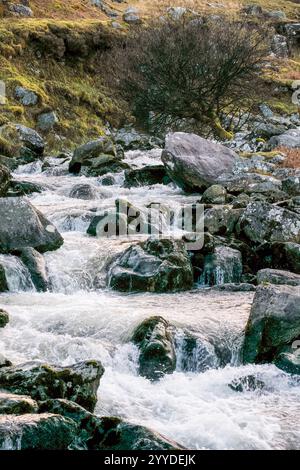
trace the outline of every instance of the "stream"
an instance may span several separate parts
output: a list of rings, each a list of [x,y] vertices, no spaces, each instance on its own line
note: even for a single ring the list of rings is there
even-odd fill
[[[197,195],[187,196],[172,184],[128,189],[123,187],[124,174],[114,175],[115,181],[112,186],[104,186],[102,178],[69,175],[67,161],[48,158],[49,167],[43,173],[41,161],[19,167],[14,175],[15,179],[35,183],[43,186],[43,191],[29,196],[30,201],[56,226],[64,238],[64,245],[58,250],[44,254],[51,288],[46,294],[36,292],[27,269],[17,257],[0,254],[0,261],[4,265],[10,292],[0,296],[0,306],[10,313],[10,324],[0,332],[0,351],[15,364],[35,359],[64,366],[88,359],[97,359],[103,362],[106,371],[100,383],[96,414],[119,416],[129,421],[147,426],[191,449],[300,449],[300,414],[299,399],[300,381],[271,365],[239,365],[239,352],[253,297],[253,292],[219,292],[199,286],[189,292],[170,294],[120,294],[107,289],[105,283],[106,267],[114,255],[130,244],[129,240],[93,238],[87,235],[86,231],[95,211],[113,208],[117,197],[125,198],[139,206],[161,201],[174,209],[184,203],[196,203]],[[177,370],[154,384],[138,374],[138,350],[129,340],[138,323],[154,315],[162,315],[176,329]],[[146,152],[134,151],[126,153],[126,161],[134,167],[160,163],[160,150]],[[238,392],[228,386],[232,381],[250,375],[265,383],[265,388]],[[183,339],[186,332],[195,333],[200,340],[198,348],[187,363],[184,356]],[[72,189],[80,183],[91,185],[94,199],[87,200],[70,197]],[[198,370],[204,355],[211,366]]]

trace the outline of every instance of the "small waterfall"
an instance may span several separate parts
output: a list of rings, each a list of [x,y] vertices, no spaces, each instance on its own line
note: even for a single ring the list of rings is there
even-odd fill
[[[214,347],[207,341],[199,337],[191,335],[183,330],[176,330],[174,341],[175,345],[177,361],[176,370],[182,372],[186,371],[193,372],[204,372],[209,369],[219,367],[219,361],[216,355]]]
[[[0,263],[4,268],[8,286],[10,292],[14,292],[35,291],[35,288],[31,279],[31,276],[28,269],[26,267],[18,257],[10,255],[0,255]]]
[[[200,277],[199,284],[205,286],[221,285],[227,283],[240,283],[243,267],[241,253],[237,250],[224,246],[215,247],[214,253],[206,255],[204,261],[204,267],[202,275]]]

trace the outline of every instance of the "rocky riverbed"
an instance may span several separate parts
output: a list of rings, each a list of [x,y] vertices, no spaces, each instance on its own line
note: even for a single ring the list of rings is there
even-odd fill
[[[300,170],[281,166],[284,156],[278,151],[269,152],[272,136],[264,149],[256,149],[248,156],[235,153],[246,140],[251,147],[247,131],[225,146],[185,133],[168,134],[165,142],[125,130],[109,137],[103,137],[77,148],[73,154],[45,156],[42,138],[34,130],[17,128],[20,137],[19,154],[14,158],[0,158],[0,353],[0,449],[50,448],[55,449],[299,449],[299,403],[300,273]],[[290,121],[290,129],[279,136],[286,146],[300,147],[299,128]],[[188,213],[189,229],[182,223]],[[198,205],[201,209],[195,221],[194,216]],[[196,239],[196,245],[190,240],[191,232]],[[149,219],[150,206],[154,215]]]

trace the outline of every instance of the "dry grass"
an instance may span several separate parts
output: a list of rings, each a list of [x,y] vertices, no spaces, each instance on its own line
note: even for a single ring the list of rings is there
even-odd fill
[[[279,147],[275,150],[286,156],[286,157],[282,165],[283,167],[288,168],[300,168],[300,148],[295,148]]]

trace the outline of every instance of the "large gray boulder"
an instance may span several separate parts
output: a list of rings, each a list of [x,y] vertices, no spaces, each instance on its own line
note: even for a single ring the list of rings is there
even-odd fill
[[[300,294],[299,287],[286,286],[280,285],[269,285],[267,286],[260,286],[257,288],[246,329],[245,338],[242,350],[242,354],[244,363],[254,363],[269,362],[273,361],[283,346],[290,344],[300,336]]]
[[[240,283],[243,270],[242,260],[242,256],[239,250],[234,249],[227,246],[217,246],[212,253],[205,255],[203,272],[200,279],[201,284],[210,286],[227,284],[228,283]]]
[[[11,178],[10,173],[7,167],[0,164],[0,197],[1,197],[5,196],[9,187]]]
[[[140,324],[134,332],[132,340],[138,347],[140,351],[139,360],[139,374],[151,380],[156,380],[167,374],[173,373],[176,367],[176,357],[173,340],[168,322],[163,317],[151,317]]]
[[[220,144],[217,144],[193,134],[179,132],[167,134],[165,149],[162,154],[162,160],[171,179],[179,186],[187,191],[201,191],[218,182],[218,178],[225,175],[231,175],[238,157],[236,153]]]
[[[7,253],[18,251],[31,246],[40,252],[44,252],[58,249],[63,243],[63,239],[55,227],[45,218],[43,214],[36,209],[24,198],[13,197],[11,198],[0,198],[0,252]]]
[[[104,369],[99,361],[87,361],[66,367],[54,366],[37,362],[31,362],[12,367],[4,367],[0,369],[0,388],[4,389],[16,394],[28,395],[37,400],[46,400],[50,398],[64,398],[76,402],[88,410],[93,411],[97,401],[97,391]]]
[[[300,146],[300,129],[298,128],[296,129],[290,129],[288,130],[284,133],[282,135],[274,136],[269,140],[269,145],[271,148],[282,147],[295,148],[299,148]]]
[[[46,413],[44,414],[26,414],[18,416],[10,415],[6,415],[0,416],[0,450],[66,450],[76,436],[77,428],[77,424],[73,420],[53,414]]]
[[[242,214],[237,226],[237,232],[255,243],[272,242],[291,242],[300,243],[300,215],[291,211],[271,204],[267,202],[250,202]]]
[[[257,280],[258,284],[262,284],[269,283],[274,284],[281,285],[300,286],[300,275],[288,271],[272,269],[263,269],[258,271],[257,276]]]
[[[139,291],[148,292],[169,292],[187,290],[191,289],[193,285],[193,271],[191,263],[183,242],[170,239],[149,239],[149,240],[130,247],[126,250],[114,260],[109,269],[108,278],[108,285],[113,289],[125,292],[135,292]]]

